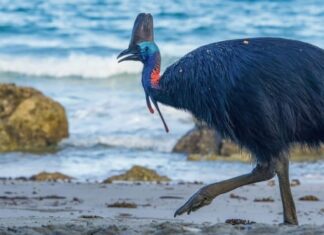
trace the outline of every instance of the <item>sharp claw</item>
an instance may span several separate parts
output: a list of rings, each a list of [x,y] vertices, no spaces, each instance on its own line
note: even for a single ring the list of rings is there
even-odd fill
[[[183,209],[186,204],[185,205],[181,207],[177,210],[176,211],[174,215],[174,217],[182,215],[186,210]]]
[[[188,216],[191,212],[193,212],[206,205],[210,204],[212,200],[209,199],[199,194],[201,193],[196,193],[181,207],[175,212],[174,217],[179,216],[186,212],[187,212]]]
[[[180,214],[179,214],[178,209],[174,214],[174,218],[179,215],[182,215]]]

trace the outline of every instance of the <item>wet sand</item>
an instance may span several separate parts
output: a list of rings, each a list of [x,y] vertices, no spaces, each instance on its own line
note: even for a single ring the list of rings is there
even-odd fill
[[[174,183],[166,184],[116,184],[44,182],[46,183],[28,181],[6,180],[0,180],[0,234],[153,234],[288,234],[324,234],[324,184],[302,184],[292,188],[297,208],[300,226],[278,226],[282,221],[282,211],[279,190],[277,186],[269,186],[266,182],[244,187],[220,196],[214,200],[212,204],[191,214],[173,218],[174,211],[185,202],[192,193],[199,189],[203,185]],[[231,225],[224,222],[229,219],[242,219],[256,222],[255,224],[243,225]],[[315,195],[320,201],[302,201],[298,199],[307,195]]]

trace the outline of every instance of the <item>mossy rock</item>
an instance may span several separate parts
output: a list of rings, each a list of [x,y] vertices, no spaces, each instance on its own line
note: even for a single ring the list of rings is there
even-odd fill
[[[45,172],[41,172],[38,174],[34,175],[30,177],[30,180],[37,181],[69,181],[73,179],[74,178],[67,175],[63,174],[59,172],[55,172],[51,173],[47,172],[43,171]]]
[[[234,161],[247,162],[251,162],[251,155],[247,153],[244,153],[240,154],[234,154],[230,156],[225,156],[214,154],[188,154],[187,156],[187,160],[190,161]]]
[[[114,181],[135,181],[154,182],[166,182],[171,180],[169,178],[165,176],[161,176],[156,173],[156,171],[140,166],[136,165],[131,168],[131,169],[127,171],[123,174],[115,176],[112,176],[103,181],[103,183],[111,183]]]
[[[290,150],[290,154],[291,158],[292,159],[296,161],[303,161],[308,160],[310,161],[322,159],[324,160],[324,146],[323,144],[321,145],[317,148],[313,148],[311,149],[305,146],[297,145],[292,146]]]
[[[237,145],[230,141],[217,139],[220,138],[213,129],[207,127],[203,123],[201,126],[197,126],[184,135],[176,144],[173,149],[173,152],[181,152],[187,154],[187,160],[196,161],[210,161],[214,160],[233,161],[238,161],[247,162],[251,161],[251,154],[246,150],[241,148]],[[324,145],[321,145],[319,148],[311,149],[296,144],[291,147],[290,152],[290,159],[293,161],[309,161],[324,160]],[[218,149],[217,143],[221,142],[220,149]]]
[[[13,84],[0,84],[0,152],[11,151],[39,151],[51,148],[64,138],[68,137],[68,123],[65,111],[62,105],[45,96],[40,92],[32,88],[22,87],[18,87]]]
[[[175,152],[182,152],[190,154],[206,154],[215,153],[217,152],[216,139],[215,131],[206,127],[202,127],[200,128],[196,127],[187,133],[177,142],[172,151]]]

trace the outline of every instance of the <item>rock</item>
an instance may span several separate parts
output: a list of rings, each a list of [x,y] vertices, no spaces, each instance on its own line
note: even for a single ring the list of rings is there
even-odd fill
[[[210,161],[219,160],[219,156],[215,154],[188,154],[187,159],[189,161]]]
[[[69,181],[73,179],[74,178],[67,175],[63,174],[59,172],[55,172],[51,173],[47,172],[44,171],[36,175],[31,176],[30,179],[30,180],[37,181]]]
[[[290,158],[295,161],[315,161],[320,159],[324,159],[324,146],[323,144],[321,145],[317,148],[313,148],[311,149],[305,146],[298,145],[297,144],[293,146],[292,146],[290,150]]]
[[[196,123],[196,127],[187,133],[177,142],[172,151],[175,152],[185,153],[189,154],[187,159],[192,161],[209,160],[224,160],[223,157],[238,155],[234,158],[241,158],[241,154],[243,156],[243,160],[250,159],[250,155],[246,151],[242,151],[238,146],[227,140],[223,140],[219,134],[214,130],[209,128],[204,124]]]
[[[190,131],[181,138],[173,148],[173,152],[182,152],[194,154],[204,154],[202,155],[213,153],[217,153],[216,139],[215,135],[215,131],[205,127],[197,128],[197,127]]]
[[[188,154],[187,160],[196,161],[224,160],[237,161],[241,161],[246,162],[251,160],[251,154],[246,150],[242,149],[238,146],[232,142],[228,140],[223,140],[214,130],[209,128],[204,124],[196,123],[196,127],[191,130],[182,137],[176,144],[173,149],[173,152],[179,152]],[[299,145],[295,145],[291,147],[290,155],[290,159],[294,161],[314,161],[320,159],[324,159],[324,145],[322,145],[316,149],[310,149]]]
[[[0,151],[40,151],[55,146],[61,139],[68,137],[68,122],[64,108],[58,103],[45,96],[40,92],[32,88],[18,87],[13,84],[0,84]]]
[[[111,183],[114,181],[138,181],[155,182],[170,181],[169,177],[159,175],[153,170],[140,166],[134,165],[131,169],[120,175],[110,177],[103,181],[103,183]]]
[[[239,146],[228,140],[225,140],[220,151],[220,153],[222,156],[226,156],[228,157],[234,155],[250,156],[250,155],[246,150],[242,150]]]
[[[301,184],[300,180],[296,179],[292,179],[290,183],[290,186],[293,187],[299,186]]]
[[[190,161],[213,161],[217,160],[226,161],[236,161],[247,162],[251,162],[251,156],[247,153],[241,153],[243,154],[236,153],[238,154],[233,154],[229,156],[225,156],[214,154],[205,154],[207,155],[201,154],[188,154],[187,156],[187,160]]]
[[[313,195],[305,195],[307,196],[303,196],[298,199],[301,201],[319,201],[319,198]]]

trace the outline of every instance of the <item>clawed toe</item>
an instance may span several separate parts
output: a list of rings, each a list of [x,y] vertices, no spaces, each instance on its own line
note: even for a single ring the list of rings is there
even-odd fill
[[[181,215],[185,213],[189,214],[193,211],[195,211],[199,209],[204,206],[209,205],[212,201],[213,200],[208,194],[206,191],[207,190],[200,190],[192,196],[188,201],[175,212],[174,217]]]

